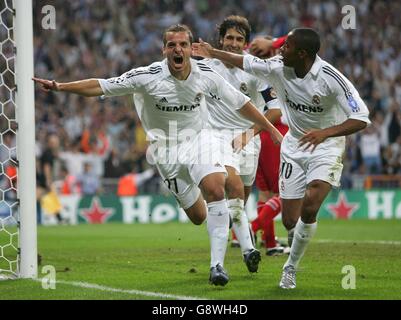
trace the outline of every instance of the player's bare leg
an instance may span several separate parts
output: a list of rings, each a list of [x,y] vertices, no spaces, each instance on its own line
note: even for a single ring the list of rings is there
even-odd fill
[[[207,216],[207,208],[205,204],[205,201],[202,195],[200,193],[199,197],[195,203],[189,208],[184,210],[189,218],[193,224],[197,225],[201,225],[205,220]]]
[[[302,258],[311,239],[315,234],[317,226],[316,218],[321,205],[331,189],[331,185],[329,183],[319,180],[315,180],[308,184],[303,202],[302,201],[301,217],[298,221],[295,228],[294,237],[289,257],[283,268],[282,277],[280,283],[280,287],[286,289],[292,289],[296,287],[296,273],[299,263]]]
[[[308,184],[306,191],[305,199],[303,204],[301,216],[303,223],[312,223],[316,222],[316,218],[321,205],[331,190],[331,185],[324,181],[319,180],[315,180]]]
[[[229,213],[226,200],[225,199],[225,174],[220,172],[210,174],[203,178],[199,186],[202,192],[203,196],[207,203],[208,210],[207,219],[207,227],[209,235],[211,248],[211,268],[209,281],[215,285],[221,285],[223,286],[228,282],[229,278],[223,267],[224,265],[224,259],[226,251],[229,231]]]
[[[242,253],[249,272],[257,272],[259,263],[261,259],[260,252],[255,249],[252,239],[251,230],[250,232],[249,222],[244,209],[244,186],[240,177],[234,168],[229,166],[225,166],[228,173],[225,186],[228,202],[228,207],[233,223],[233,230],[240,244]]]
[[[288,232],[288,244],[291,248],[292,245],[295,227],[301,215],[302,206],[304,198],[298,199],[282,199],[282,222],[284,226]]]

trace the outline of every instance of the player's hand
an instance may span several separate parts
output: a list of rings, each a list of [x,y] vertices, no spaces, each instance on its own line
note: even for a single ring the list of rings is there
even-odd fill
[[[273,40],[269,40],[262,37],[257,37],[251,42],[250,47],[250,53],[256,56],[260,57],[264,57],[269,56],[270,52],[272,48]]]
[[[192,46],[192,55],[206,58],[211,58],[211,53],[213,49],[213,48],[209,43],[205,42],[200,38],[199,39],[199,43],[193,43]]]
[[[311,153],[314,151],[317,146],[317,145],[321,143],[327,139],[327,137],[324,130],[312,130],[303,135],[299,141],[299,147],[301,147],[305,146],[304,151],[308,150],[311,146],[312,148]]]
[[[270,133],[271,138],[274,144],[278,145],[282,143],[283,138],[282,134],[276,129],[271,132]]]
[[[248,130],[246,131],[234,138],[234,139],[232,142],[232,146],[235,153],[238,153],[248,144],[250,140],[254,137],[253,130]]]
[[[59,84],[54,80],[47,80],[33,77],[32,80],[41,85],[41,89],[46,92],[53,91],[59,91]]]

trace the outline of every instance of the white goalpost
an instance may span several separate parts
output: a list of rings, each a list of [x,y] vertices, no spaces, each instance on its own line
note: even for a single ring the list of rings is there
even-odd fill
[[[0,0],[0,13],[1,17],[0,26],[0,102],[1,106],[0,125],[0,160],[1,164],[0,187],[1,200],[0,213],[0,274],[3,278],[37,278],[37,238],[36,215],[36,176],[35,151],[34,85],[32,79],[34,74],[33,65],[33,41],[32,0]],[[17,175],[13,176],[9,168],[13,166],[17,167]],[[16,143],[9,143],[9,139],[16,140]],[[15,194],[14,199],[10,194]]]
[[[18,177],[19,182],[18,187],[18,196],[20,200],[19,214],[20,222],[20,265],[19,276],[22,278],[37,278],[37,241],[36,218],[36,176],[35,153],[35,127],[34,104],[34,84],[31,78],[34,76],[33,61],[34,52],[33,49],[33,39],[32,0],[15,0],[16,18],[16,28],[15,32],[16,42],[16,76],[17,90],[16,97],[18,130],[17,137],[17,147],[19,164]]]

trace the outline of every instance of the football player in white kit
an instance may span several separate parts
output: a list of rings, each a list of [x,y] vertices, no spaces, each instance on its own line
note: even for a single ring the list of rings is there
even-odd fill
[[[333,186],[338,187],[343,166],[342,159],[345,148],[345,136],[364,129],[370,122],[368,109],[353,85],[336,69],[317,55],[320,48],[320,39],[315,30],[307,28],[297,28],[290,32],[284,45],[280,51],[281,55],[265,60],[249,55],[244,56],[215,49],[203,42],[194,44],[194,54],[216,58],[236,66],[254,75],[267,79],[275,90],[282,106],[282,111],[288,122],[289,130],[285,136],[281,147],[280,194],[282,201],[282,211],[283,223],[288,230],[294,234],[290,255],[284,266],[279,287],[286,289],[296,288],[296,270],[310,240],[315,233],[317,226],[316,220],[319,208]]]
[[[193,223],[199,226],[206,218],[211,247],[211,266],[209,279],[212,284],[224,286],[230,280],[223,266],[228,237],[229,215],[224,190],[226,171],[215,148],[219,143],[207,132],[202,131],[201,107],[209,100],[221,101],[230,106],[243,116],[256,123],[272,133],[272,138],[279,143],[283,137],[256,108],[245,95],[235,89],[214,71],[190,58],[192,50],[192,34],[188,27],[181,25],[174,25],[165,31],[163,37],[163,52],[165,59],[147,66],[133,69],[118,77],[107,79],[88,79],[65,83],[36,78],[32,79],[40,84],[45,91],[53,90],[79,94],[85,96],[115,96],[133,94],[138,114],[149,139],[151,156],[165,182]]]
[[[253,124],[244,118],[228,105],[220,104],[209,108],[208,123],[212,129],[220,133],[221,145],[223,149],[223,161],[228,173],[225,188],[228,207],[232,221],[232,227],[240,245],[244,260],[250,272],[256,272],[261,258],[260,253],[254,246],[250,232],[249,223],[244,207],[251,191],[256,174],[261,143],[259,135],[253,138],[240,153],[233,152],[232,141],[237,135],[246,130]],[[219,74],[237,89],[249,97],[262,113],[266,104],[261,92],[267,90],[269,86],[266,81],[249,74],[240,69],[216,59],[205,59],[201,62],[209,66]],[[251,28],[247,19],[241,16],[227,16],[218,28],[220,45],[222,50],[242,54],[250,39]],[[269,103],[269,108],[279,108],[276,98]]]

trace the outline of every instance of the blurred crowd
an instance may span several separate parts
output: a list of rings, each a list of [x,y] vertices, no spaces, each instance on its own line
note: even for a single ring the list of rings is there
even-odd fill
[[[105,78],[118,75],[133,68],[161,60],[162,33],[165,28],[176,23],[185,23],[191,27],[195,37],[216,43],[217,38],[216,27],[228,14],[241,14],[249,19],[253,31],[251,39],[259,35],[270,35],[274,37],[284,35],[294,27],[305,26],[318,29],[323,43],[320,55],[339,69],[354,83],[371,111],[372,126],[361,133],[348,138],[344,174],[401,174],[401,96],[401,1],[350,0],[342,1],[246,0],[158,0],[153,1],[137,0],[56,0],[51,3],[56,8],[56,30],[46,30],[42,28],[42,7],[48,4],[47,0],[35,0],[34,5],[34,19],[35,75],[60,81],[68,81],[86,78]],[[36,90],[36,125],[38,170],[44,169],[41,163],[51,140],[57,137],[57,145],[52,152],[59,165],[51,165],[55,180],[66,174],[80,176],[90,169],[92,174],[99,178],[117,178],[125,174],[144,171],[148,166],[145,153],[147,141],[139,120],[129,97],[108,99],[94,98],[82,98],[74,95],[45,93]],[[342,28],[342,6],[352,4],[356,9],[356,30],[346,30]]]

